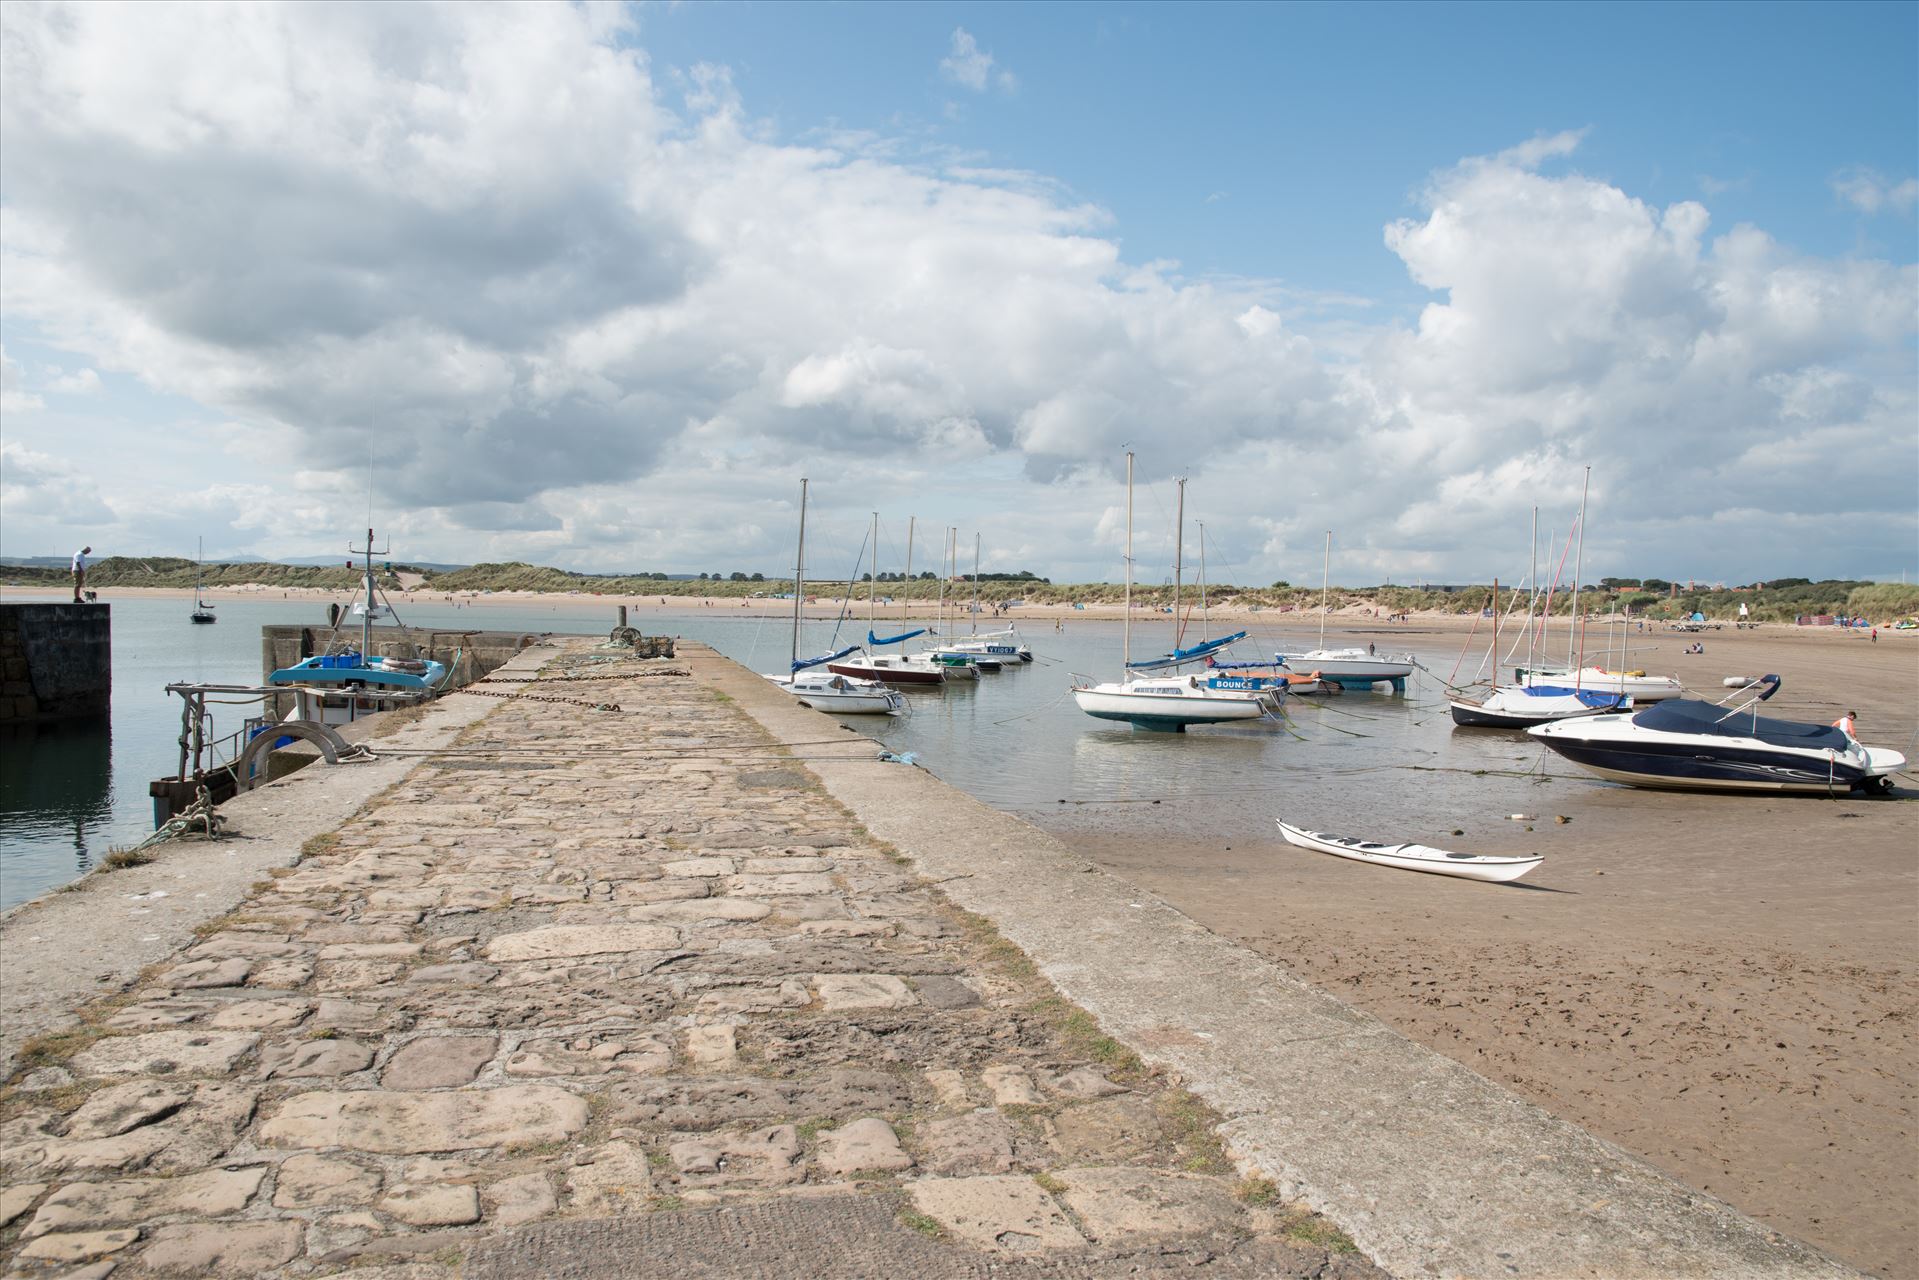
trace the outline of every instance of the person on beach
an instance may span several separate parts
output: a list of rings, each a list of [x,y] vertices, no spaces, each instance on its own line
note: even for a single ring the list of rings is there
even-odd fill
[[[1841,729],[1848,737],[1856,739],[1856,712],[1849,710],[1832,724]]]
[[[73,595],[73,603],[84,603],[83,590],[88,556],[91,552],[91,545],[85,545],[72,557]]]

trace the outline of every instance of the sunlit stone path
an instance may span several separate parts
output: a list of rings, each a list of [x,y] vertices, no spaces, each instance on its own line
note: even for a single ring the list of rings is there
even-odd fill
[[[753,720],[669,661],[624,659],[580,645],[557,654],[528,696],[510,699],[306,855],[121,997],[78,1012],[72,1029],[36,1041],[0,1102],[0,1247],[11,1275],[569,1275],[1274,1275],[1378,1275],[1331,1228],[1234,1175],[1198,1102],[1098,1032],[982,921],[964,916],[863,832]]]

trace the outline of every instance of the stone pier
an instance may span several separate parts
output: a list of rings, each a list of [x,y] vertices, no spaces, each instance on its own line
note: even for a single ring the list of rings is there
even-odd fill
[[[0,723],[25,723],[84,718],[104,718],[109,713],[111,698],[111,616],[108,604],[0,603]]]
[[[21,1047],[0,1104],[0,1253],[12,1275],[430,1277],[1087,1277],[1116,1275],[1368,1277],[1383,1274],[1330,1222],[1235,1165],[1221,1141],[1219,1114],[1068,1001],[988,920],[968,913],[823,788],[809,761],[921,778],[827,718],[789,706],[777,737],[740,706],[764,685],[712,655],[647,660],[581,643],[525,653],[480,691],[450,695],[413,731],[373,744],[390,784],[343,823],[331,818],[289,859],[126,986]],[[282,839],[301,814],[273,793],[356,783],[345,765],[307,771],[233,802],[238,835]],[[5,921],[7,951],[60,947],[27,913]],[[463,731],[428,734],[436,714],[470,720]],[[101,912],[128,910],[96,883]]]

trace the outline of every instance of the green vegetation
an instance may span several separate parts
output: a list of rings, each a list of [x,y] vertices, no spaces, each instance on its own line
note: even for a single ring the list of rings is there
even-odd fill
[[[361,570],[347,568],[344,553],[339,563],[332,566],[296,566],[261,563],[204,565],[204,581],[208,589],[256,584],[272,588],[316,588],[349,591],[361,583]],[[127,587],[193,588],[197,572],[194,560],[174,557],[132,557],[112,556],[89,565],[85,582],[89,589]],[[5,566],[0,573],[6,582],[23,586],[67,587],[72,583],[70,569],[56,566]],[[397,574],[376,569],[376,581],[387,591],[399,590]]]
[[[1681,619],[1696,611],[1716,620],[1735,619],[1743,602],[1755,621],[1789,622],[1801,614],[1848,614],[1882,622],[1919,613],[1919,586],[1837,579],[1818,581],[1793,576],[1722,589],[1689,588],[1658,577],[1606,577],[1580,590],[1580,608],[1604,615],[1622,607],[1652,619]],[[739,571],[675,580],[655,571],[600,576],[510,561],[439,571],[393,566],[423,578],[419,593],[531,592],[676,598],[715,597],[742,600],[791,593],[792,580]],[[1468,616],[1487,606],[1490,584],[1453,591],[1407,586],[1331,587],[1326,600],[1333,609],[1370,608],[1386,613],[1435,611]],[[1036,605],[1118,605],[1126,596],[1123,585],[1110,583],[1056,584],[1023,570],[1013,574],[981,574],[977,594],[986,607],[1018,599]],[[208,587],[320,588],[343,592],[358,586],[359,572],[346,566],[345,557],[332,567],[263,564],[208,564],[204,568]],[[194,561],[177,557],[115,557],[99,560],[88,570],[89,587],[192,587],[196,571]],[[1320,606],[1321,590],[1280,581],[1262,589],[1215,582],[1207,589],[1211,603],[1263,610],[1310,612]],[[880,573],[877,586],[890,600],[929,605],[940,595],[942,581],[929,571],[908,580],[898,572]],[[71,581],[65,567],[8,566],[0,578],[24,587],[62,588]],[[1153,611],[1172,603],[1171,583],[1135,584],[1133,598],[1140,608]],[[808,582],[808,594],[821,601],[836,599],[846,584],[828,579]],[[968,575],[944,583],[948,599],[969,599],[975,589]],[[1551,600],[1551,613],[1564,618],[1572,609],[1571,590],[1562,584]],[[383,569],[375,574],[383,589],[399,592],[398,573]],[[856,600],[868,589],[864,577],[851,592]]]

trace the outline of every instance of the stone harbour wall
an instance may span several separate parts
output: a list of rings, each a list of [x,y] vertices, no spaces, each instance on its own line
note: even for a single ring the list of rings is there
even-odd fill
[[[108,715],[111,697],[111,645],[110,605],[70,603],[0,603],[0,722],[23,722]]]

